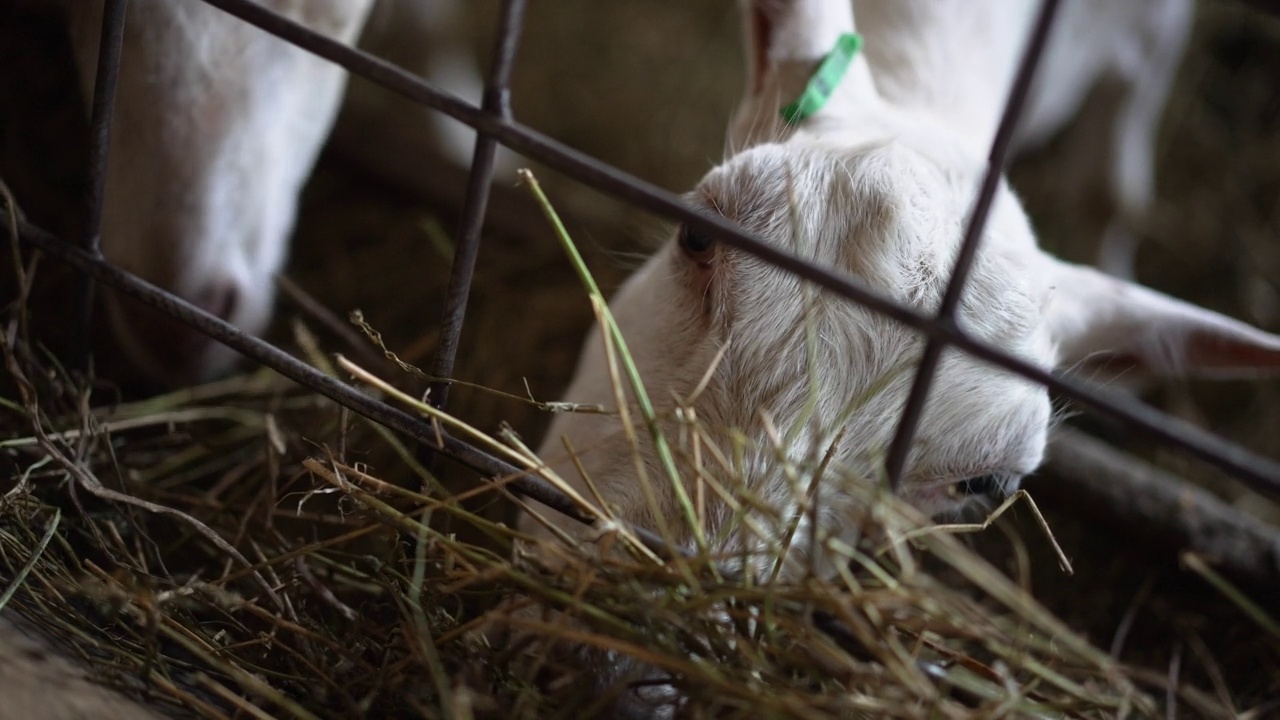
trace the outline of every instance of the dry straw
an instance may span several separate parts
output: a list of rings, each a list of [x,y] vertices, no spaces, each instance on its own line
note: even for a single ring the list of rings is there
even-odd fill
[[[1094,718],[1162,716],[1163,676],[1127,668],[1077,635],[951,533],[926,528],[923,518],[867,483],[849,483],[865,507],[860,545],[849,548],[817,535],[841,561],[833,578],[803,572],[769,584],[737,576],[708,554],[712,538],[699,538],[700,551],[665,563],[634,538],[594,496],[574,499],[598,521],[599,543],[513,555],[512,544],[523,539],[491,506],[510,502],[502,477],[461,488],[423,468],[402,438],[264,371],[132,404],[94,407],[83,389],[29,343],[16,321],[3,334],[5,382],[0,507],[0,607],[21,614],[73,648],[102,681],[158,705],[200,717],[350,718],[355,717],[579,717],[604,710],[619,689],[588,693],[594,675],[580,661],[607,653],[630,655],[681,689],[687,717]],[[800,526],[734,489],[691,482],[700,464],[733,451],[686,441],[709,436],[693,417],[683,419],[683,439],[664,438],[652,404],[633,419],[635,433],[667,447],[659,478],[684,491],[682,521],[697,525],[698,505],[711,495],[736,502],[742,522],[768,532]],[[335,363],[313,340],[301,343],[314,365],[352,380],[568,490],[512,433],[495,439],[395,388],[413,379],[398,372],[385,378],[342,358]],[[847,479],[847,471],[822,461],[805,467],[773,449],[799,488],[816,487],[818,478]],[[1175,691],[1181,706],[1210,717],[1228,711],[1215,695],[1184,686]],[[620,366],[618,396],[643,394],[619,336],[608,343]],[[596,290],[593,307],[608,328],[607,308]],[[772,544],[779,567],[791,543]]]

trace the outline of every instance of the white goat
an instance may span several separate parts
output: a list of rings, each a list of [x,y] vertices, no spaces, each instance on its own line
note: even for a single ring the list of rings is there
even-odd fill
[[[197,0],[132,0],[128,11],[107,172],[101,248],[108,259],[249,332],[262,332],[271,317],[276,273],[282,268],[295,220],[299,195],[340,107],[347,78],[343,70]],[[343,43],[354,43],[368,20],[378,35],[372,41],[385,51],[388,44],[407,44],[405,25],[431,30],[434,41],[412,56],[434,83],[476,101],[481,83],[478,71],[455,43],[443,42],[462,7],[454,0],[366,0],[258,0],[262,5]],[[106,294],[114,335],[146,376],[157,382],[179,383],[209,378],[229,369],[235,353],[188,328]],[[55,3],[67,20],[86,99],[92,97],[103,0],[34,0]],[[443,121],[437,131],[447,139],[446,155],[463,161],[471,155],[470,135]],[[365,93],[365,105],[381,100],[373,93]]]
[[[852,276],[882,294],[928,314],[940,302],[1003,106],[1038,3],[1015,0],[757,0],[745,3],[748,87],[729,134],[730,156],[687,196],[691,205],[729,218],[772,244]],[[703,448],[718,446],[733,470],[708,458],[700,471],[736,496],[764,499],[785,519],[794,516],[802,500],[779,464],[773,438],[782,437],[795,460],[817,459],[834,443],[833,459],[861,477],[877,479],[924,341],[917,332],[803,283],[792,275],[684,227],[618,291],[610,305],[672,443],[688,434],[674,417],[695,415],[704,430]],[[1108,364],[1160,374],[1245,372],[1280,369],[1280,337],[1041,252],[1017,197],[1001,183],[960,310],[960,324],[971,334],[1045,368]],[[903,496],[929,516],[958,510],[975,493],[1008,493],[1042,461],[1053,412],[1045,388],[950,350],[943,357],[903,478]],[[1053,42],[1027,113],[1023,138],[1042,138],[1069,119],[1087,87],[1111,72],[1135,83],[1130,112],[1117,126],[1119,183],[1139,205],[1150,190],[1150,138],[1159,100],[1191,18],[1188,0],[1115,1],[1064,2]],[[640,464],[618,422],[597,415],[565,414],[556,418],[539,454],[589,498],[585,475],[622,519],[651,529],[664,520],[678,541],[693,549],[695,531],[681,518],[681,504],[650,441],[639,441]],[[796,97],[841,33],[853,33],[855,15],[865,43],[826,107],[794,126],[780,120],[779,109]],[[700,530],[721,558],[754,551],[767,558],[771,540],[740,526],[725,502],[708,492]],[[592,332],[565,400],[613,405],[614,392],[604,344]],[[857,531],[846,492],[831,486],[821,530],[849,542]],[[1136,81],[1150,64],[1164,68],[1152,89]],[[639,464],[657,497],[657,508],[646,503]],[[533,534],[547,531],[526,513],[521,524]],[[566,456],[565,438],[579,457],[581,473]],[[695,495],[694,471],[682,476],[688,496]]]
[[[201,2],[136,0],[129,5],[107,170],[102,235],[103,254],[120,266],[251,332],[261,332],[270,318],[274,294],[274,275],[284,263],[299,194],[335,116],[346,80],[344,71]],[[225,369],[235,357],[231,351],[186,328],[106,296],[116,337],[150,377],[172,382],[207,377]],[[345,42],[355,41],[374,0],[309,1],[267,0],[262,4]],[[103,2],[60,0],[68,22],[86,99],[92,96]]]

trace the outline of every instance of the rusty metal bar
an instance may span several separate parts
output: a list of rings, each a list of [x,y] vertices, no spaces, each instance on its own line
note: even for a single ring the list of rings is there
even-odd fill
[[[184,323],[253,360],[375,422],[402,433],[492,480],[501,480],[504,486],[521,495],[539,502],[575,520],[589,524],[592,520],[576,508],[569,498],[545,481],[452,436],[445,430],[367,395],[352,386],[322,372],[263,340],[245,332],[216,316],[115,266],[100,256],[96,256],[20,219],[18,223],[20,240],[102,283]],[[663,539],[638,527],[635,533],[656,552],[667,553]]]
[[[110,130],[113,114],[128,4],[128,0],[106,0],[103,10],[94,87],[90,116],[90,137],[87,176],[88,187],[85,201],[84,248],[93,255],[100,255],[102,218],[110,138]],[[92,323],[95,288],[93,278],[85,274],[77,285],[74,309],[72,362],[82,369],[87,369],[91,355]]]
[[[955,324],[964,289],[981,241],[991,207],[1008,162],[1012,140],[1055,19],[1060,0],[1043,0],[1028,44],[1021,60],[988,157],[987,166],[947,287],[936,316],[939,323]],[[895,493],[899,490],[905,465],[936,374],[941,356],[947,344],[942,338],[930,337],[926,343],[911,389],[886,459],[885,470],[891,489]]]
[[[455,249],[432,375],[436,378],[430,386],[429,401],[442,410],[446,405],[480,244],[498,144],[492,135],[481,130],[477,137]],[[504,0],[503,10],[481,108],[484,112],[511,120],[509,87],[523,22],[526,0]]]

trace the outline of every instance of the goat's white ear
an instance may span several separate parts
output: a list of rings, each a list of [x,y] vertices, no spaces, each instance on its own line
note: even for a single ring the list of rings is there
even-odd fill
[[[1046,256],[1050,273],[1051,294],[1046,311],[1050,331],[1059,348],[1059,365],[1104,369],[1108,373],[1136,370],[1159,375],[1188,375],[1223,378],[1280,373],[1280,338],[1228,317],[1086,267],[1067,263]]]
[[[768,140],[781,140],[794,128],[781,121],[780,110],[797,98],[822,60],[835,46],[840,35],[856,31],[851,0],[740,0],[743,20],[747,84],[742,103],[731,127],[729,139],[733,153]],[[878,99],[865,56],[857,52],[826,107],[813,117],[839,116],[843,110]]]

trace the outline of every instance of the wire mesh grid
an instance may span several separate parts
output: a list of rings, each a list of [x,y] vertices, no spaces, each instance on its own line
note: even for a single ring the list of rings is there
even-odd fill
[[[886,462],[887,475],[896,487],[943,349],[954,348],[1047,387],[1092,410],[1122,421],[1229,473],[1264,495],[1280,499],[1280,465],[1218,436],[1160,412],[1132,398],[1043,369],[973,337],[956,324],[956,310],[1008,152],[1008,146],[1052,25],[1059,0],[1043,0],[1008,101],[940,311],[931,316],[876,294],[853,279],[772,246],[724,219],[689,208],[679,197],[569,147],[516,121],[509,105],[509,86],[527,1],[504,0],[482,104],[475,107],[378,58],[317,33],[250,0],[200,0],[402,96],[471,126],[478,132],[432,374],[439,379],[452,376],[483,227],[496,150],[500,144],[604,193],[688,225],[849,300],[921,332],[928,341]],[[113,265],[99,251],[99,229],[112,106],[128,0],[106,0],[91,116],[91,180],[86,204],[90,225],[79,245],[19,221],[19,240],[76,268],[85,278],[79,293],[78,337],[86,354],[94,283],[106,285],[160,311],[368,419],[412,437],[424,447],[580,522],[591,522],[560,490],[430,423],[369,396],[353,386],[325,374],[276,347]],[[678,553],[655,534],[636,527],[636,534],[656,551]],[[434,384],[431,401],[442,408],[447,401],[448,379]]]

